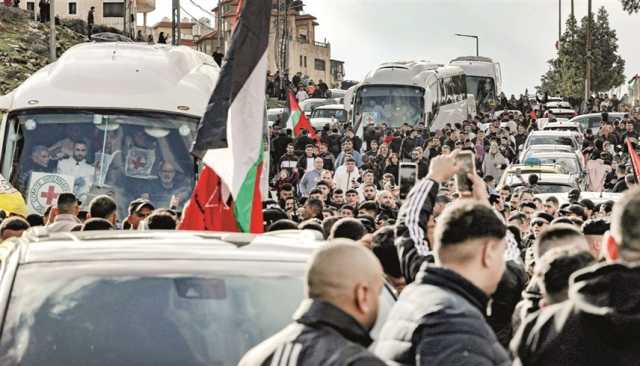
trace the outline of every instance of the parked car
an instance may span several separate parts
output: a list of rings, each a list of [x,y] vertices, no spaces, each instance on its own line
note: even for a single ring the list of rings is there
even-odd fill
[[[572,150],[581,154],[581,145],[573,132],[565,131],[533,131],[528,136],[523,146],[519,148],[519,151],[527,151],[531,146],[540,145],[559,145],[570,146]],[[520,156],[520,161],[523,161],[522,156]]]
[[[540,166],[534,167],[515,165],[507,169],[498,183],[497,188],[499,190],[503,187],[507,186],[513,189],[524,186],[530,188],[536,193],[567,193],[573,189],[582,189],[584,187],[581,181],[580,177],[570,174],[565,174],[561,173],[557,166]],[[535,174],[538,178],[538,183],[532,187],[529,183],[529,177]]]
[[[565,118],[569,119],[574,117],[578,114],[575,110],[568,108],[550,108],[552,109],[547,109],[542,117],[549,118],[553,116],[557,118]]]
[[[567,118],[559,118],[553,117],[555,118],[538,118],[536,121],[537,129],[539,130],[543,130],[545,125],[550,121],[553,122],[565,122],[570,120]]]
[[[522,164],[529,166],[542,165],[552,165],[557,166],[560,173],[569,174],[573,174],[579,176],[583,175],[585,172],[584,167],[579,155],[572,151],[554,151],[544,150],[540,151],[530,150],[524,154]]]
[[[314,231],[284,231],[255,236],[246,234],[183,232],[79,232],[59,234],[39,234],[35,229],[22,238],[3,243],[8,249],[1,258],[0,307],[4,317],[0,339],[0,364],[4,366],[79,365],[105,366],[110,365],[236,365],[244,353],[291,322],[291,317],[304,296],[304,273],[311,253],[322,243]],[[395,299],[387,287],[382,296],[380,324]]]
[[[584,132],[580,123],[576,122],[568,121],[556,121],[558,120],[552,122],[548,122],[543,126],[542,130],[549,131],[569,131],[577,133],[582,135]]]
[[[308,118],[314,109],[320,106],[335,104],[339,103],[339,101],[333,98],[309,98],[299,103],[301,109]]]
[[[602,113],[592,113],[588,114],[585,114],[574,117],[569,122],[579,123],[584,131],[591,129],[594,135],[597,135],[601,125],[602,119]],[[628,113],[618,112],[609,112],[608,115],[608,120],[612,122],[619,121],[629,117]]]
[[[347,112],[342,104],[332,104],[330,105],[326,105],[315,108],[311,114],[310,118],[310,122],[313,127],[317,130],[321,130],[325,125],[337,122],[343,124],[347,122]]]

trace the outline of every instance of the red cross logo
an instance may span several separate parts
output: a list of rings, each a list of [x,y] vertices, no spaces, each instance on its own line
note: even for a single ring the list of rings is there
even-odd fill
[[[55,199],[60,195],[57,193],[55,193],[55,186],[52,185],[51,184],[46,192],[41,192],[40,197],[46,199],[46,205],[48,205],[52,204],[54,199]]]
[[[139,155],[134,158],[135,159],[130,160],[130,162],[134,169],[138,169],[145,166],[146,164],[146,159],[143,159],[142,156]]]

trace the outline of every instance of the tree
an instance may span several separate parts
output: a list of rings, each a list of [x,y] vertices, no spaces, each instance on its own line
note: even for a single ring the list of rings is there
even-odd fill
[[[640,0],[621,0],[622,5],[624,10],[631,14],[640,11]]]
[[[584,94],[584,80],[586,73],[586,62],[587,58],[586,47],[588,17],[584,16],[579,25],[574,17],[570,16],[567,21],[565,31],[561,38],[557,57],[548,61],[550,68],[541,78],[541,83],[538,89],[543,92],[547,92],[577,99],[581,99]],[[592,21],[592,91],[597,92],[607,91],[624,82],[624,60],[617,54],[618,48],[616,31],[610,28],[607,11],[602,7]]]

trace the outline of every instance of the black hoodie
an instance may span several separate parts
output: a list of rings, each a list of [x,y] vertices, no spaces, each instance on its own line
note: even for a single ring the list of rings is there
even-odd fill
[[[516,357],[515,365],[640,365],[640,265],[614,264],[602,264],[587,268],[574,274],[569,287],[569,300],[543,309],[538,314],[534,314],[526,321],[512,341],[511,348]]]

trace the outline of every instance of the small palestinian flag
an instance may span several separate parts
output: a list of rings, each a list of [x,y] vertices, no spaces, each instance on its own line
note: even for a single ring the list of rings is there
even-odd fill
[[[316,130],[312,126],[304,113],[300,108],[298,103],[292,91],[289,89],[288,96],[289,118],[286,125],[288,129],[291,125],[293,128],[295,138],[301,134],[303,129],[307,130],[309,137],[315,140],[316,138]]]

